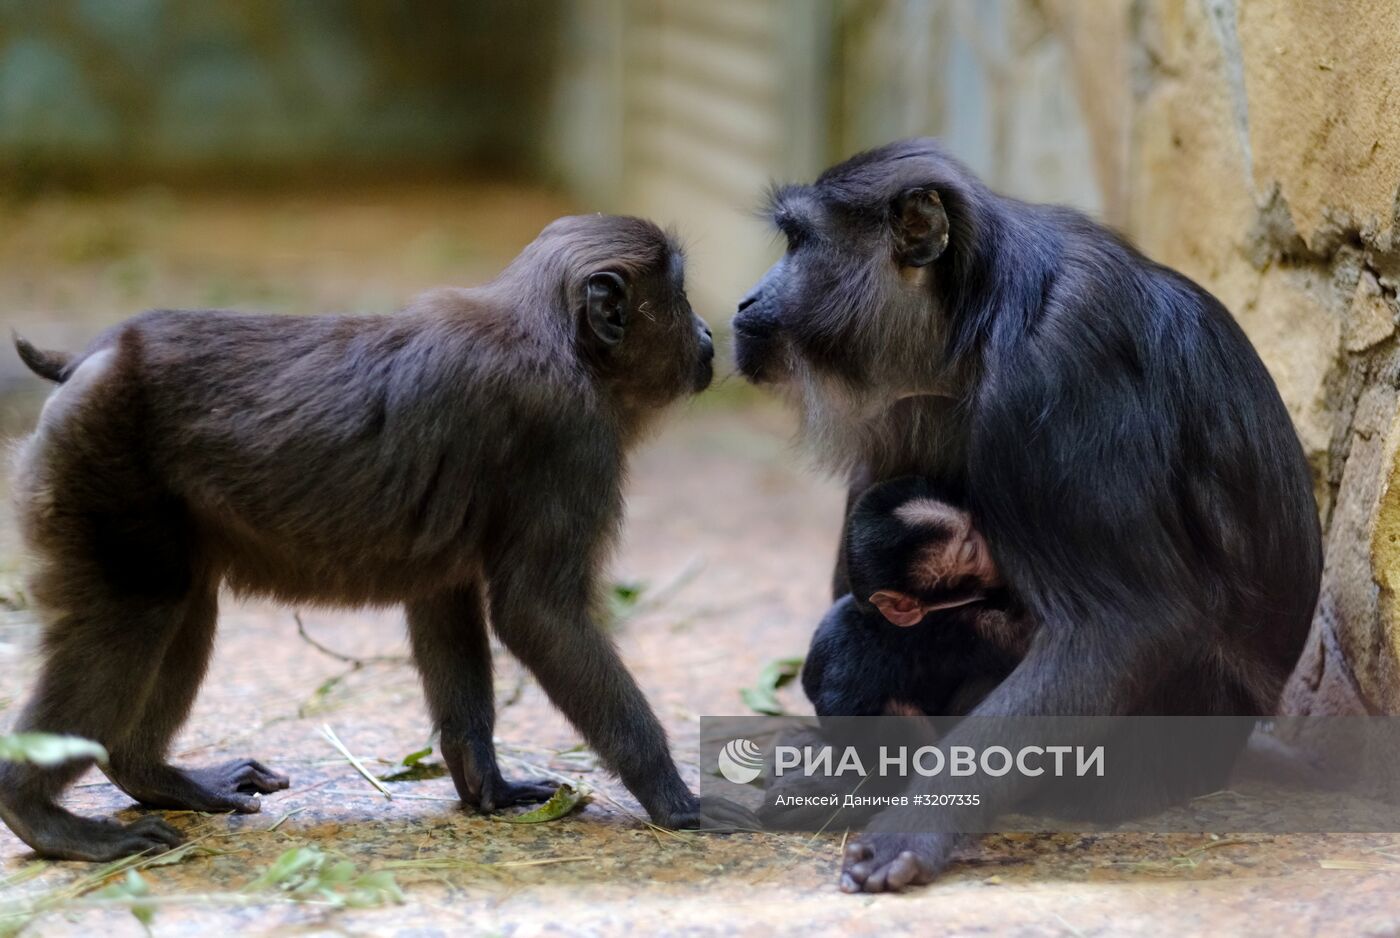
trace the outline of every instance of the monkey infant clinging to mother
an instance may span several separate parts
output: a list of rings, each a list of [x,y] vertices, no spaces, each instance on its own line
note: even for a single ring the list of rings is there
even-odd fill
[[[1012,671],[1026,650],[1034,627],[1001,579],[989,548],[967,511],[955,505],[926,478],[904,477],[872,487],[855,503],[848,519],[842,550],[850,592],[831,607],[816,630],[802,672],[802,685],[818,717],[964,715]]]
[[[554,221],[495,281],[476,289],[445,289],[423,295],[396,316],[280,317],[156,310],[113,328],[78,356],[46,352],[16,340],[28,367],[59,385],[19,453],[15,492],[24,538],[36,564],[30,590],[43,622],[43,668],[17,729],[87,736],[108,748],[111,781],[145,806],[206,811],[257,811],[256,794],[287,788],[288,779],[249,758],[202,770],[167,763],[167,746],[190,709],[211,653],[219,586],[296,603],[405,605],[411,646],[454,785],[465,804],[482,812],[549,797],[551,782],[505,780],[496,764],[488,624],[658,823],[676,827],[749,825],[752,816],[725,801],[696,799],[675,770],[663,729],[589,610],[621,516],[624,456],[647,423],[667,405],[710,384],[712,337],[685,298],[682,255],[672,239],[649,221],[588,215]],[[178,832],[156,817],[124,825],[72,815],[56,799],[88,765],[75,762],[56,767],[0,762],[0,819],[42,856],[99,861],[180,842]]]

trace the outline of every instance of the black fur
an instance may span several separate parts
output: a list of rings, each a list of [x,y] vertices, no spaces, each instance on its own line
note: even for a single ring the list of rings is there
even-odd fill
[[[1320,532],[1308,466],[1275,384],[1237,323],[1214,297],[1189,279],[1142,256],[1117,235],[1068,209],[1032,205],[994,194],[930,140],[910,140],[869,151],[826,171],[814,185],[783,188],[773,199],[778,226],[789,233],[789,251],[742,304],[734,323],[739,367],[754,379],[799,389],[810,436],[830,461],[866,484],[906,474],[922,474],[961,494],[995,552],[997,565],[1036,623],[1035,639],[1021,664],[974,711],[988,715],[1183,713],[1271,714],[1308,634],[1321,576]],[[954,841],[949,835],[868,834],[852,844],[842,885],[876,891],[929,880],[948,862]],[[896,257],[907,241],[891,206],[910,188],[935,189],[947,216],[948,247],[926,268],[901,268]],[[1034,783],[1008,777],[1008,785],[983,804],[992,815],[1019,800]],[[950,742],[979,746],[976,726],[963,723]],[[919,783],[936,795],[940,781]],[[883,829],[906,827],[892,816]]]
[[[980,637],[971,619],[987,611],[965,608],[932,613],[919,626],[905,629],[888,623],[877,612],[846,595],[828,610],[814,635],[802,672],[802,685],[818,716],[962,716],[1013,670],[1018,656]]]
[[[936,526],[910,524],[896,510],[921,500],[947,502],[926,479],[904,478],[870,488],[851,511],[842,550],[850,573],[851,593],[837,600],[816,630],[802,672],[802,685],[818,716],[957,715],[966,713],[1014,669],[1029,640],[1030,625],[1009,591],[968,576],[954,576],[932,589],[926,583],[927,573],[911,569],[923,553],[943,547],[958,531]],[[895,590],[935,602],[964,594],[984,597],[966,605],[928,612],[916,626],[899,626],[888,621],[869,599],[881,590]]]

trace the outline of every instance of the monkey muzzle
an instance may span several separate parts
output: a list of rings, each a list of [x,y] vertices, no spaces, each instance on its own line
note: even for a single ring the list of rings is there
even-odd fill
[[[699,349],[695,373],[694,392],[698,394],[708,388],[713,379],[715,351],[712,330],[701,321],[698,325],[699,343]]]
[[[776,378],[774,365],[778,357],[780,346],[777,321],[761,301],[761,295],[755,292],[742,301],[732,322],[732,327],[735,341],[735,364],[739,371],[751,382],[759,384]]]

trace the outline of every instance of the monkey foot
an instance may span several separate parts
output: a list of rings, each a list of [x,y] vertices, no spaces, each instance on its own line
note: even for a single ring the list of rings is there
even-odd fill
[[[218,813],[222,812],[255,813],[260,810],[260,801],[255,796],[289,788],[289,777],[272,770],[255,759],[239,759],[217,766],[199,769],[182,769],[166,765],[142,772],[135,778],[120,777],[114,779],[121,788],[144,805],[150,807]]]
[[[80,817],[55,806],[47,806],[24,817],[20,825],[11,825],[21,837],[39,856],[50,859],[107,862],[131,855],[146,853],[161,853],[183,843],[182,835],[167,823],[155,817],[144,817],[125,825],[114,822]]]
[[[762,821],[748,808],[727,799],[714,796],[706,796],[698,799],[697,810],[668,819],[667,826],[677,829],[691,829],[708,832],[727,833],[739,831],[760,831],[764,829]]]
[[[508,780],[498,774],[495,779],[482,786],[480,793],[473,799],[463,798],[464,803],[481,813],[492,813],[502,808],[515,805],[545,802],[554,795],[560,784],[556,779],[540,778],[517,781]]]
[[[847,893],[899,891],[909,886],[930,883],[948,864],[957,840],[956,835],[945,833],[923,834],[865,833],[847,845],[839,887]]]

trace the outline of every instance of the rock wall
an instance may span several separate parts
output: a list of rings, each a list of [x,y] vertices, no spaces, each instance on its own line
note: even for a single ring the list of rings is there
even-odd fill
[[[1293,712],[1400,712],[1400,615],[1394,597],[1400,578],[1400,472],[1395,460],[1400,352],[1395,337],[1400,266],[1400,6],[1359,0],[1322,4],[1298,0],[1152,0],[1121,7],[1123,36],[1131,61],[1127,227],[1148,254],[1189,274],[1213,290],[1239,318],[1277,380],[1313,467],[1327,550],[1323,591],[1311,645],[1285,701]]]

